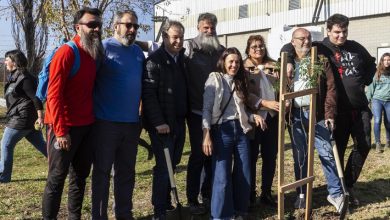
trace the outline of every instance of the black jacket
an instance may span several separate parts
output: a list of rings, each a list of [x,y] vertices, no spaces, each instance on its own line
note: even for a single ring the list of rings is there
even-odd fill
[[[165,50],[163,44],[159,49],[152,54],[145,62],[145,66],[143,75],[142,94],[142,104],[144,123],[145,129],[153,129],[157,126],[164,124],[168,124],[173,129],[177,117],[182,117],[184,118],[188,111],[188,106],[187,87],[188,83],[184,59],[184,49],[180,52],[177,59],[177,64],[174,60]]]
[[[42,110],[42,104],[39,100],[35,95],[37,84],[35,77],[30,74],[26,71],[21,71],[15,70],[10,76],[4,88],[5,100],[6,98],[7,112],[6,114],[7,118],[7,122],[6,126],[10,128],[19,129],[17,130],[26,129],[34,129],[34,124],[37,118],[37,110]]]

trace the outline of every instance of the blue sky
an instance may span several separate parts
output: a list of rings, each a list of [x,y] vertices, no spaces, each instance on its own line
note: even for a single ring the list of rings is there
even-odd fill
[[[14,40],[13,40],[11,32],[11,22],[10,15],[8,14],[0,13],[0,58],[4,57],[4,53],[9,50],[11,50],[15,48]],[[146,23],[152,26],[153,29],[153,24],[151,20],[151,16],[147,14],[145,15],[139,12],[138,14],[140,23]],[[152,40],[154,32],[152,28],[148,33],[141,32],[138,39],[143,40]],[[8,1],[6,0],[0,0],[0,10],[8,6]],[[53,48],[55,44],[54,40],[51,41],[53,42],[49,42],[49,46],[48,49]]]

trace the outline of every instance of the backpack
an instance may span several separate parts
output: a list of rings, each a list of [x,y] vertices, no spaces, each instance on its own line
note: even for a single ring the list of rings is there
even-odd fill
[[[57,47],[51,52],[45,60],[41,71],[39,72],[38,77],[38,85],[36,93],[36,97],[42,101],[43,102],[45,102],[47,97],[47,92],[49,79],[49,75],[50,65],[53,58],[55,54],[59,47]],[[69,77],[71,77],[75,76],[78,71],[80,67],[80,56],[79,51],[76,44],[72,41],[69,41],[64,44],[66,44],[72,48],[73,52],[75,56],[75,60],[72,67]]]

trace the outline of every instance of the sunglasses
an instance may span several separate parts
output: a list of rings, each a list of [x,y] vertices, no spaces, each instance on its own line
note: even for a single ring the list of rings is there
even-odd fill
[[[138,30],[140,26],[139,24],[127,23],[123,22],[119,22],[116,24],[124,24],[128,30],[129,29],[134,28],[136,30]]]
[[[87,26],[88,28],[93,29],[94,29],[98,27],[99,29],[102,28],[102,22],[96,21],[90,21],[92,22],[84,23],[80,23],[82,22],[78,23],[78,24]]]

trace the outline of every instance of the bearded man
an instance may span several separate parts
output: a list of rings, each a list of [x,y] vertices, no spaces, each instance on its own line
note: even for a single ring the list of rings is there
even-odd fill
[[[101,42],[101,29],[102,25],[101,16],[101,11],[95,8],[84,8],[76,12],[74,19],[74,28],[77,33],[75,37],[72,39],[77,46],[80,59],[80,66],[77,72],[74,76],[70,77],[70,73],[77,54],[73,52],[72,48],[65,44],[58,49],[53,58],[50,66],[46,108],[45,122],[47,125],[47,134],[49,165],[48,175],[43,197],[42,208],[43,219],[57,219],[57,215],[60,207],[62,193],[66,176],[69,174],[68,213],[68,219],[81,219],[81,211],[85,188],[86,179],[89,175],[92,159],[92,155],[89,143],[89,137],[91,128],[94,121],[93,106],[93,90],[96,74],[96,61],[100,59],[103,52],[103,48]]]
[[[188,79],[189,83],[188,88],[190,111],[187,118],[191,148],[191,152],[188,163],[187,172],[187,188],[186,192],[189,205],[189,209],[192,214],[203,214],[208,209],[211,196],[211,157],[207,157],[203,154],[202,147],[203,134],[202,127],[202,119],[203,101],[204,85],[210,73],[216,70],[216,64],[224,49],[219,43],[216,31],[217,18],[214,14],[208,13],[199,14],[198,21],[198,36],[184,42],[185,54],[187,57],[187,65]],[[199,204],[198,197],[200,192],[204,203]],[[204,176],[203,181],[200,177]],[[204,175],[201,174],[204,169]]]
[[[92,219],[108,219],[107,212],[111,167],[114,171],[114,185],[115,209],[114,211],[116,219],[132,219],[132,198],[135,181],[135,167],[138,141],[140,133],[139,110],[141,95],[141,85],[144,57],[143,53],[139,46],[133,44],[135,40],[139,26],[137,14],[131,10],[117,12],[114,19],[114,37],[103,40],[103,45],[105,52],[105,57],[97,74],[94,92],[94,109],[96,120],[92,129],[93,143],[95,150],[93,162],[92,187]]]

